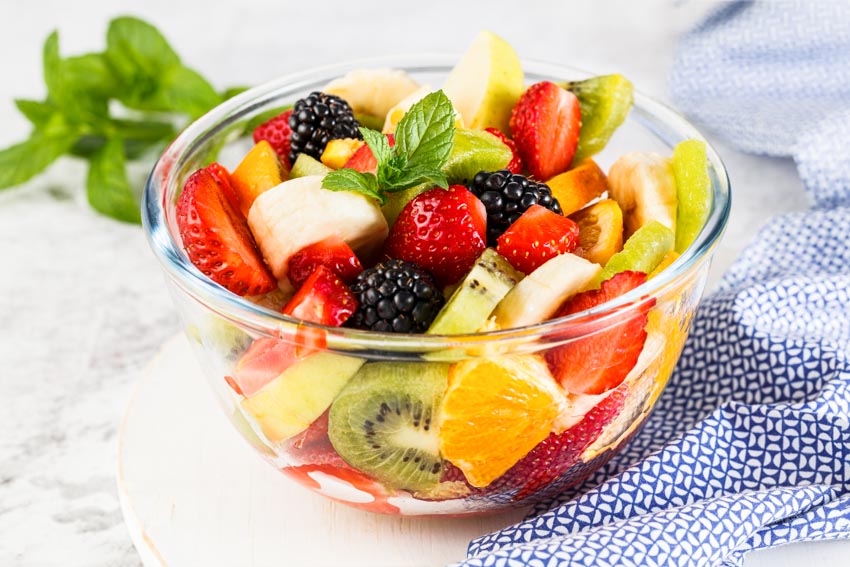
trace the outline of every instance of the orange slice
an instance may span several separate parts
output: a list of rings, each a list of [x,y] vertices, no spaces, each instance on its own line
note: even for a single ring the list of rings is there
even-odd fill
[[[329,140],[320,158],[322,163],[332,169],[338,169],[343,167],[353,155],[358,150],[366,144],[362,140],[347,138]]]
[[[647,280],[651,279],[655,277],[668,267],[679,257],[679,253],[674,250],[670,250],[664,257],[655,269],[647,276]]]
[[[613,255],[621,250],[623,246],[623,216],[620,208],[616,201],[609,199],[605,199],[570,215],[570,219],[577,223],[579,227],[579,248],[574,253],[590,261],[604,266]]]
[[[279,185],[282,181],[281,169],[279,159],[275,151],[267,141],[261,139],[248,153],[231,175],[231,184],[236,194],[240,210],[246,217],[255,199],[265,191]]]
[[[548,436],[565,402],[565,397],[552,377],[544,360],[537,355],[522,355],[470,360],[453,365],[449,373],[449,386],[444,399],[439,430],[440,448],[443,457],[461,469],[469,483],[476,487],[485,487],[503,474]]]
[[[550,188],[554,197],[558,200],[564,215],[568,215],[583,208],[587,203],[599,197],[609,189],[606,176],[593,159],[587,158],[573,168],[550,179],[546,183]]]

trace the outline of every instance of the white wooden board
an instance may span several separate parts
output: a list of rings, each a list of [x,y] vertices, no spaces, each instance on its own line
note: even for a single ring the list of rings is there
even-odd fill
[[[146,567],[263,567],[298,566],[310,567],[346,565],[354,567],[439,566],[463,558],[468,540],[518,521],[523,515],[522,510],[481,518],[398,518],[365,513],[330,501],[293,483],[263,461],[233,430],[217,406],[184,337],[170,339],[151,364],[127,408],[120,434],[117,479],[123,513],[132,537]],[[795,545],[750,555],[747,567],[804,565],[841,566],[850,565],[850,541]]]

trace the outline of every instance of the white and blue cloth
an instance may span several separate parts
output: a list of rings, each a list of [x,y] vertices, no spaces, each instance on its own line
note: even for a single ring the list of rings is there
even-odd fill
[[[799,541],[850,537],[850,2],[739,2],[723,5],[683,38],[673,69],[671,84],[675,103],[698,122],[741,150],[777,156],[793,156],[813,206],[809,212],[781,216],[770,221],[724,278],[718,290],[704,300],[674,376],[642,431],[611,461],[579,487],[535,508],[524,522],[472,541],[462,566],[647,565],[740,565],[746,551]]]

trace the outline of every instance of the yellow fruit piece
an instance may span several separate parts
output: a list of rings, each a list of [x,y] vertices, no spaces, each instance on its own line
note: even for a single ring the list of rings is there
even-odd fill
[[[356,151],[366,143],[364,141],[350,138],[335,139],[328,142],[321,156],[321,162],[325,165],[333,169],[338,169],[342,168]]]
[[[681,255],[674,250],[668,252],[664,257],[659,265],[648,275],[647,280],[651,279],[655,277],[672,264],[672,263]]]
[[[283,181],[280,164],[277,154],[267,141],[261,139],[248,153],[231,175],[231,184],[237,197],[241,211],[246,217],[255,199],[264,192],[278,185]]]
[[[546,183],[550,188],[554,197],[558,200],[564,215],[569,215],[581,209],[591,201],[599,197],[608,190],[607,177],[594,160],[589,158],[582,161],[575,167],[550,179]]]
[[[444,457],[462,470],[470,484],[477,487],[485,487],[504,473],[549,435],[556,419],[565,404],[565,397],[549,371],[545,361],[537,355],[521,355],[469,360],[455,364],[449,371],[449,386],[444,399],[439,427],[440,450]]]
[[[393,134],[398,124],[409,109],[416,103],[429,94],[437,90],[428,85],[424,85],[411,93],[387,111],[382,133],[387,134]],[[464,123],[460,114],[455,110],[456,119],[455,120],[455,127],[459,129],[464,128]]]
[[[579,247],[574,253],[590,261],[604,266],[614,254],[620,251],[623,246],[623,216],[619,205],[611,199],[605,199],[570,215],[570,219],[577,223],[579,227]]]
[[[624,214],[624,235],[627,239],[640,228],[653,221],[660,223],[675,233],[676,229],[677,201],[677,191],[671,159],[659,155],[635,152],[622,155],[611,167],[608,174],[609,196],[618,202]]]

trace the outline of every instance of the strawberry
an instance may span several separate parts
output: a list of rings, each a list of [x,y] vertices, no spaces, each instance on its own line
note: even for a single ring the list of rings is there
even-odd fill
[[[574,484],[581,479],[579,475],[584,469],[580,460],[581,454],[599,437],[605,426],[617,416],[623,407],[626,395],[625,389],[618,389],[589,411],[580,422],[560,434],[552,433],[488,488],[488,492],[519,488],[513,499],[517,501],[533,495],[557,480],[559,490]],[[579,474],[570,474],[574,471]]]
[[[253,133],[253,139],[255,143],[264,140],[268,141],[279,157],[287,171],[292,168],[288,158],[290,151],[292,130],[289,126],[289,118],[292,113],[290,109],[256,127]]]
[[[541,82],[530,86],[520,98],[513,110],[510,122],[512,137],[525,166],[536,179],[544,181],[567,170],[571,163],[577,147],[581,123],[580,108],[578,98],[572,93],[551,82]]]
[[[349,466],[340,459],[340,463],[332,463],[308,464],[283,467],[281,471],[300,484],[312,490],[317,491],[334,500],[353,507],[372,512],[394,515],[400,514],[401,510],[395,505],[391,503],[390,498],[396,494],[387,490],[383,485],[361,472]],[[369,497],[357,496],[357,500],[350,500],[353,489]]]
[[[603,329],[584,337],[577,338],[561,346],[555,347],[546,352],[546,358],[554,376],[569,393],[601,394],[620,385],[634,366],[643,348],[646,337],[647,312],[654,306],[654,300],[645,301],[625,306],[608,321]],[[600,289],[582,292],[567,300],[556,313],[557,318],[586,310],[607,302],[632,290],[646,281],[646,275],[640,272],[625,271],[617,274],[610,279],[603,282]]]
[[[251,396],[277,377],[285,370],[299,359],[295,343],[271,338],[259,338],[254,341],[237,363],[233,371],[233,376],[225,377],[228,383],[239,395]]]
[[[212,173],[208,167],[194,172],[186,182],[177,204],[177,223],[184,248],[191,262],[205,275],[237,295],[259,295],[272,291],[278,284],[264,263],[244,218],[226,196],[225,183],[216,181],[218,173]]]
[[[305,280],[315,271],[318,266],[325,266],[340,277],[346,284],[350,284],[359,273],[363,271],[363,267],[354,252],[343,239],[337,236],[331,236],[319,242],[306,246],[290,258],[288,269],[288,277],[292,284],[297,288],[301,287]]]
[[[209,164],[206,168],[213,176],[230,204],[236,211],[240,210],[239,201],[236,191],[233,187],[231,175],[229,171],[223,166],[216,162]]]
[[[282,313],[306,321],[331,326],[340,326],[352,315],[357,308],[358,302],[352,293],[339,276],[325,266],[318,266],[307,279],[292,299],[284,306]]]
[[[363,173],[376,173],[377,169],[377,161],[368,145],[364,145],[357,150],[348,160],[344,165],[345,168],[351,168]],[[391,147],[394,146],[394,134],[387,134],[388,142]]]
[[[500,139],[511,151],[513,156],[511,160],[504,169],[506,169],[515,174],[521,174],[523,170],[523,163],[517,149],[516,143],[505,135],[505,134],[496,128],[486,128],[485,130]]]
[[[425,192],[407,203],[394,224],[385,243],[384,252],[388,257],[413,262],[433,275],[437,283],[442,286],[455,283],[468,272],[486,246],[486,211],[483,203],[464,186],[454,185],[445,190],[438,187]]]
[[[514,268],[529,274],[553,256],[570,252],[576,249],[579,241],[579,228],[575,222],[540,205],[531,205],[497,240],[497,251],[511,262]]]

